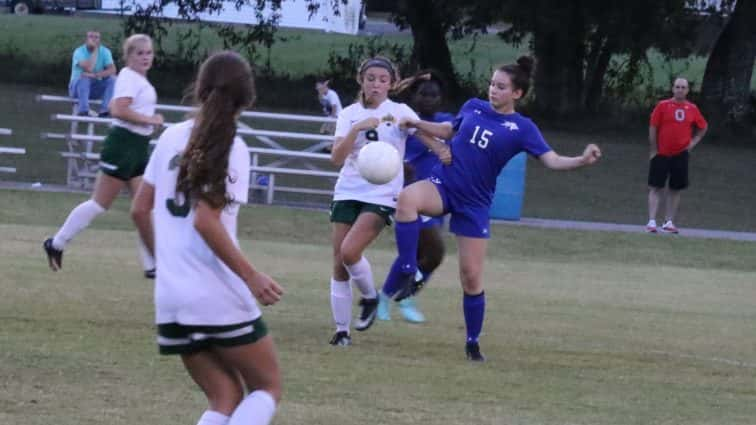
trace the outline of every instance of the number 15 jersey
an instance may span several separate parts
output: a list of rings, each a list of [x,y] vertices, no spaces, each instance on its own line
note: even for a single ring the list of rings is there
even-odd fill
[[[524,151],[537,158],[552,149],[546,143],[536,125],[529,119],[517,113],[501,114],[492,109],[490,103],[479,99],[470,99],[463,106],[452,124],[456,132],[450,143],[452,155],[452,161],[450,165],[438,164],[431,173],[441,179],[446,189],[454,193],[456,198],[468,206],[489,208],[495,191],[497,178],[501,170],[513,156]]]

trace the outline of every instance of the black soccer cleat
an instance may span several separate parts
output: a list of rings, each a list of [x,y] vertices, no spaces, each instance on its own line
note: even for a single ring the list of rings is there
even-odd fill
[[[467,360],[477,362],[484,362],[486,359],[484,355],[480,351],[480,347],[478,342],[467,342],[465,348]]]
[[[157,269],[153,268],[152,269],[144,271],[144,277],[147,279],[155,279],[156,275],[156,270]]]
[[[43,246],[47,256],[48,260],[49,266],[53,271],[57,271],[62,269],[62,261],[63,251],[55,248],[52,243],[54,239],[49,238],[44,241]]]
[[[339,346],[350,346],[352,342],[351,343],[351,338],[347,331],[337,331],[332,338],[329,343],[330,345]]]
[[[378,302],[378,297],[372,299],[362,298],[359,303],[362,309],[359,317],[354,328],[358,331],[364,331],[371,327],[375,320],[377,312]]]
[[[415,273],[411,274],[406,274],[402,275],[400,285],[400,289],[394,294],[393,299],[398,302],[403,300],[409,297],[413,296],[416,291],[415,286]]]

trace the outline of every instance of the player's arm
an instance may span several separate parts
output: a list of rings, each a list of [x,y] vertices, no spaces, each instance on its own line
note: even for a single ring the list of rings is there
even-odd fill
[[[441,160],[441,162],[447,165],[451,163],[452,159],[451,150],[444,142],[421,131],[417,131],[415,134],[416,137]]]
[[[143,179],[132,202],[130,214],[137,228],[141,238],[151,255],[154,256],[154,235],[152,223],[152,212],[154,205],[154,186]]]
[[[103,70],[94,75],[98,78],[105,78],[116,74],[116,68],[114,64],[110,62],[110,64],[106,66]]]
[[[454,136],[455,132],[451,122],[444,122],[438,123],[409,118],[403,118],[400,122],[400,127],[405,128],[415,128],[431,136],[444,140],[449,140]]]
[[[224,207],[214,208],[204,201],[199,199],[195,208],[194,227],[217,257],[246,283],[252,293],[262,304],[267,305],[273,304],[280,300],[283,290],[275,281],[268,276],[256,270],[246,259],[241,251],[234,243],[222,223],[220,218]]]
[[[120,97],[112,100],[109,106],[110,115],[116,118],[139,125],[152,125],[159,126],[163,124],[163,118],[161,114],[157,114],[150,116],[138,113],[129,107],[134,100],[130,97]]]
[[[551,150],[541,155],[539,158],[546,167],[555,170],[570,170],[593,164],[601,157],[601,150],[594,144],[589,144],[586,147],[582,155],[573,157],[562,156]]]
[[[353,147],[359,132],[375,128],[379,125],[379,121],[377,118],[371,117],[358,122],[353,125],[344,137],[336,137],[331,152],[331,162],[338,166],[342,166],[346,158],[352,150]]]
[[[657,127],[653,126],[649,126],[649,140],[650,154],[650,158],[652,158],[657,155]]]

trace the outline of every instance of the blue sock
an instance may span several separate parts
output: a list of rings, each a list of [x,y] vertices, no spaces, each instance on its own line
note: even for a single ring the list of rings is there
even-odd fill
[[[398,252],[398,256],[397,260],[399,263],[401,273],[414,275],[417,269],[417,259],[418,243],[420,231],[420,220],[419,218],[414,221],[408,222],[395,222],[395,234]]]
[[[477,342],[482,329],[485,310],[485,292],[475,295],[470,295],[464,292],[463,303],[463,308],[467,334],[467,342]]]
[[[417,269],[417,262],[416,258],[420,227],[420,219],[410,222],[395,222],[395,231],[398,251],[399,255],[393,263],[384,283],[382,291],[387,296],[392,297],[400,288],[401,283],[408,274],[414,275]]]

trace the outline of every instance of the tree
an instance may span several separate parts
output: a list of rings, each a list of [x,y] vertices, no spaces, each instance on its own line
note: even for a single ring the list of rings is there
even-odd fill
[[[717,125],[724,123],[734,124],[736,128],[746,123],[754,107],[751,101],[750,86],[756,54],[756,1],[750,0],[739,0],[736,4],[728,22],[718,39],[708,59],[704,75],[702,90],[703,106],[712,124]]]

